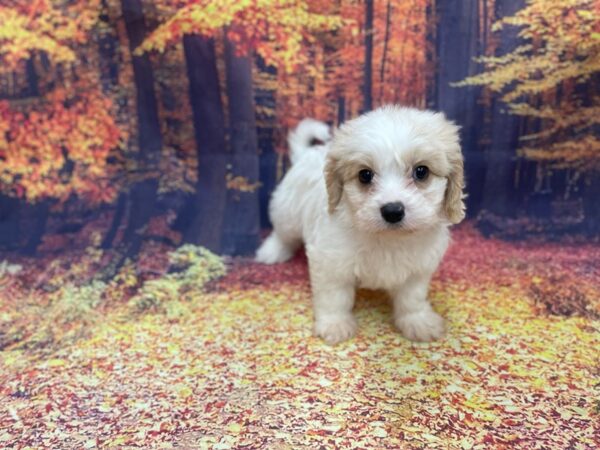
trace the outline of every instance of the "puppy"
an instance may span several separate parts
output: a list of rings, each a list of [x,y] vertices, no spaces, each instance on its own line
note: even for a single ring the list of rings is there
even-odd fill
[[[387,290],[393,301],[394,324],[406,338],[416,341],[430,341],[440,338],[445,331],[444,320],[431,307],[427,297],[430,280],[449,244],[449,225],[459,223],[464,217],[463,186],[463,159],[459,143],[458,128],[439,113],[395,106],[385,106],[343,124],[331,139],[328,127],[324,123],[305,118],[289,136],[292,166],[274,192],[270,204],[270,215],[274,230],[257,251],[256,260],[268,265],[288,260],[303,242],[308,258],[314,310],[314,333],[332,345],[350,338],[357,332],[357,324],[352,312],[356,287]]]

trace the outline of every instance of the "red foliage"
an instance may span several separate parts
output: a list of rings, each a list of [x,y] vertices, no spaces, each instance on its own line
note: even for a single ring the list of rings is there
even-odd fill
[[[239,289],[250,289],[260,286],[269,289],[276,288],[283,285],[305,286],[308,279],[308,269],[306,255],[302,249],[289,261],[283,264],[269,265],[260,264],[245,258],[235,258],[229,261],[227,275],[211,284],[211,288],[217,290],[222,290],[234,288]]]

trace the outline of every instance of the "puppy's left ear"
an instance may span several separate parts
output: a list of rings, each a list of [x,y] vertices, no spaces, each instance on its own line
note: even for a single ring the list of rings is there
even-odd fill
[[[464,165],[462,155],[459,148],[459,151],[452,155],[450,162],[451,166],[451,171],[447,178],[447,184],[444,201],[444,209],[447,217],[451,223],[456,224],[462,221],[465,216],[465,209],[463,189],[464,189]]]
[[[339,172],[339,161],[334,157],[328,155],[324,171],[328,198],[328,210],[330,214],[334,212],[341,199],[343,191],[343,183],[342,178]]]

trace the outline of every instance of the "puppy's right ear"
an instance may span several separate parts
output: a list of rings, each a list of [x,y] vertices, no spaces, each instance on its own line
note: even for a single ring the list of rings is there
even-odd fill
[[[324,171],[328,198],[328,210],[330,214],[334,212],[341,199],[343,190],[343,181],[338,169],[339,167],[339,162],[335,157],[328,156],[327,159]]]
[[[447,186],[445,194],[444,205],[447,217],[452,224],[457,224],[463,220],[465,216],[465,207],[463,190],[464,188],[464,163],[460,151],[451,161],[452,168],[451,172],[447,178]]]

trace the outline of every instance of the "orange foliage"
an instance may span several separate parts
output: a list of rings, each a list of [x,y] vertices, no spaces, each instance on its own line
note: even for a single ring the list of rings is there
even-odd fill
[[[311,116],[336,124],[340,101],[344,104],[346,119],[358,114],[363,102],[362,94],[364,59],[364,2],[355,0],[343,0],[337,5],[330,4],[325,12],[330,15],[337,15],[347,25],[341,29],[319,34],[318,42],[305,47],[310,62],[290,74],[278,72],[276,82],[277,89],[276,116],[285,130],[293,126],[304,117]],[[374,2],[373,94],[375,106],[387,103],[400,103],[415,106],[424,106],[425,101],[426,43],[426,17],[425,10],[430,0],[390,0],[390,12],[388,34],[386,44],[386,33],[388,4],[387,0],[379,0]],[[285,149],[284,133],[280,134],[279,149]],[[321,2],[313,1],[315,8],[325,8]],[[381,78],[381,66],[384,74]]]
[[[109,156],[114,155],[125,138],[124,130],[116,123],[113,101],[101,91],[98,76],[98,50],[93,38],[101,8],[99,0],[87,2],[52,2],[45,0],[30,1],[5,1],[0,8],[0,82],[5,100],[0,103],[0,155],[0,192],[25,199],[32,202],[44,199],[53,199],[62,202],[75,194],[87,202],[96,203],[113,200],[117,188],[111,180],[114,170],[109,163]]]
[[[425,103],[426,77],[426,33],[427,29],[426,16],[426,8],[430,0],[390,0],[390,24],[383,78],[380,77],[381,65],[384,55],[387,1],[375,1],[374,34],[374,77],[373,96],[377,104],[392,103],[399,103],[415,106],[423,107]]]
[[[3,1],[0,7],[0,74],[22,68],[22,63],[41,52],[45,53],[54,64],[67,63],[74,63],[77,57],[72,44],[82,44],[86,42],[90,30],[95,24],[100,6],[100,0],[96,0],[57,5],[58,2],[53,2],[46,0],[36,0],[31,2],[20,0]]]
[[[345,0],[330,3],[310,0],[240,2],[231,0],[218,2],[184,0],[177,2],[159,2],[157,9],[169,17],[152,34],[137,51],[155,50],[162,52],[186,34],[195,33],[213,37],[221,37],[224,30],[242,54],[253,51],[269,65],[276,67],[276,74],[255,73],[255,83],[259,89],[272,91],[276,101],[275,111],[269,111],[259,106],[261,114],[277,118],[278,126],[277,146],[284,151],[286,130],[303,117],[312,116],[331,122],[336,122],[339,101],[344,101],[347,118],[357,115],[362,104],[362,92],[364,57],[364,3],[357,0]],[[388,1],[375,1],[373,77],[373,92],[376,104],[396,102],[418,106],[424,106],[425,78],[426,17],[425,10],[431,0],[390,0],[388,28]]]
[[[25,198],[31,202],[45,197],[65,201],[71,194],[76,193],[86,200],[94,202],[110,201],[115,193],[109,177],[110,170],[108,158],[114,148],[118,147],[122,135],[111,114],[111,101],[103,96],[98,90],[81,91],[77,96],[68,99],[65,89],[56,89],[45,101],[32,108],[21,108],[13,106],[7,101],[0,102],[0,136],[0,158],[3,162],[0,174],[0,189],[7,194]]]
[[[338,17],[314,12],[305,0],[259,0],[252,2],[233,0],[222,0],[218,2],[204,0],[188,2],[154,32],[142,45],[138,52],[153,50],[164,51],[167,46],[178,40],[185,34],[199,34],[207,36],[218,36],[222,29],[226,28],[229,40],[236,43],[236,50],[242,54],[253,50],[268,62],[291,72],[307,60],[303,51],[304,42],[315,42],[313,32],[338,28],[344,24]]]

